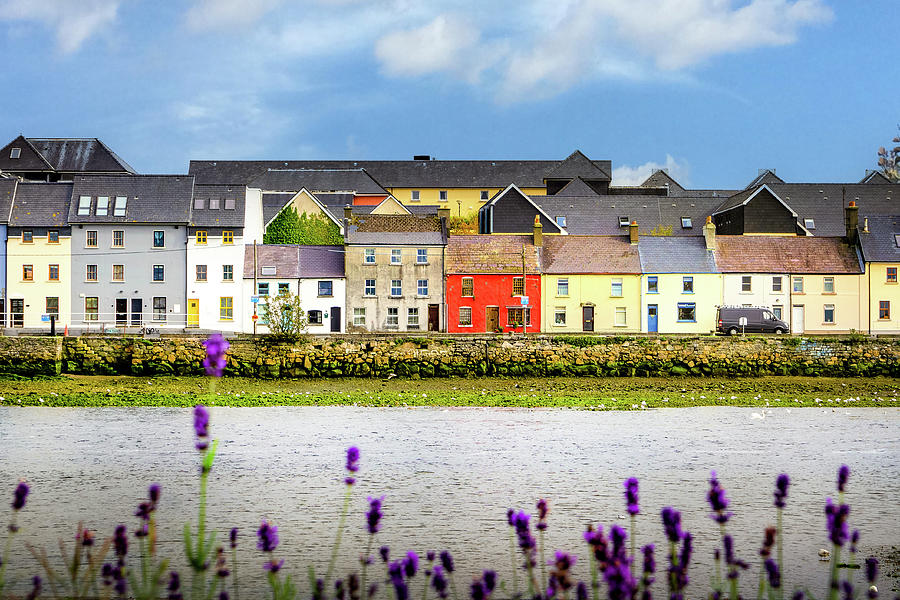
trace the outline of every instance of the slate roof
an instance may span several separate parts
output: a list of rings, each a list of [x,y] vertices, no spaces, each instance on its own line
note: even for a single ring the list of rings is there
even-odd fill
[[[448,274],[501,274],[505,273],[518,274],[523,273],[523,245],[525,252],[525,262],[524,266],[526,274],[539,274],[541,270],[541,248],[533,245],[533,237],[529,235],[454,235],[449,238],[445,258],[445,269]],[[545,242],[550,238],[544,237]]]
[[[600,195],[592,188],[580,177],[576,177],[559,190],[554,196],[577,197],[595,197]]]
[[[866,174],[858,183],[865,184],[892,184],[891,180],[880,171],[874,170],[869,170]]]
[[[572,179],[579,177],[589,180],[602,180],[609,181],[611,178],[611,161],[593,161],[585,156],[580,150],[576,150],[544,175],[544,180],[553,179]],[[517,181],[516,183],[521,186]]]
[[[641,264],[637,245],[631,245],[628,236],[592,236],[570,235],[568,236],[548,236],[544,238],[544,273],[553,274],[641,274]]]
[[[653,188],[664,187],[668,184],[668,188],[670,192],[675,190],[684,191],[684,188],[665,171],[661,169],[656,169],[640,186]]]
[[[5,146],[0,151],[0,170],[12,172],[52,171],[53,167],[24,136],[20,135]],[[11,149],[18,148],[20,152],[19,158],[11,158]]]
[[[642,272],[647,273],[717,273],[715,253],[706,250],[705,238],[699,237],[674,237],[640,236],[638,247]]]
[[[766,169],[762,169],[759,173],[745,188],[746,189],[754,188],[764,184],[781,184],[785,183],[784,180],[777,176],[772,170]]]
[[[18,181],[17,179],[12,179],[0,178],[0,224],[4,224],[8,223]]]
[[[299,246],[299,273],[301,278],[345,278],[345,251],[343,246],[332,246],[310,245],[308,246]]]
[[[8,224],[12,227],[63,227],[67,225],[67,214],[73,188],[72,183],[19,183],[16,189],[16,193]]]
[[[100,140],[96,138],[75,139],[27,138],[31,144],[56,171],[69,172],[136,173],[129,165]]]
[[[295,194],[293,193],[271,193],[269,194],[262,194],[263,225],[266,226],[291,200]]]
[[[186,224],[190,222],[194,182],[193,177],[188,175],[139,175],[129,176],[75,175],[74,186],[71,202],[68,211],[69,223],[165,223]],[[79,196],[93,196],[95,205],[97,196],[107,196],[111,199],[107,216],[98,216],[93,209],[90,215],[78,215]],[[128,197],[125,217],[114,216],[113,205],[115,196],[124,196]]]
[[[191,160],[188,173],[196,176],[199,183],[246,183],[260,176],[270,169],[364,169],[379,184],[387,188],[503,188],[513,182],[522,187],[543,187],[544,175],[560,163],[556,160],[389,160],[365,161],[335,160],[249,161],[225,161]],[[609,161],[597,161],[603,164]]]
[[[857,274],[861,272],[858,256],[854,248],[847,245],[842,238],[832,237],[782,236],[757,236],[723,235],[716,237],[716,264],[720,272],[733,273]]]
[[[532,200],[537,204],[554,220],[558,216],[566,216],[566,232],[576,235],[622,235],[627,228],[619,226],[619,217],[627,217],[629,222],[636,220],[642,233],[648,233],[659,226],[671,228],[671,236],[702,236],[702,225],[707,217],[720,202],[722,198],[706,197],[685,197],[596,195],[592,197],[569,197],[558,194],[553,196],[531,196]],[[687,230],[681,227],[681,217],[691,217],[693,227]]]
[[[228,227],[243,228],[244,220],[246,187],[241,186],[209,185],[195,185],[193,191],[193,201],[191,213],[191,225],[202,227]],[[233,202],[233,208],[226,209],[226,199]],[[198,200],[201,200],[199,209]]]
[[[815,228],[809,231],[815,236],[845,236],[844,207],[854,200],[859,208],[860,223],[865,216],[883,216],[900,214],[900,184],[888,184],[794,183],[769,186],[772,190],[797,213],[802,225],[807,217],[815,219]]]
[[[865,262],[889,262],[900,263],[900,237],[900,214],[891,216],[880,216],[868,217],[867,222],[860,218],[859,237]],[[863,230],[867,226],[868,232]]]
[[[304,188],[313,193],[320,192],[347,192],[366,195],[384,195],[388,194],[363,168],[353,169],[331,169],[315,170],[305,169],[277,170],[273,169],[266,171],[248,183],[248,187],[258,188],[264,191],[285,191],[298,192]]]
[[[299,245],[269,245],[257,244],[255,248],[257,269],[256,277],[270,279],[275,278],[296,279],[300,278],[299,255]],[[245,245],[244,260],[244,279],[254,279],[254,244]],[[276,275],[262,275],[262,267],[276,266]]]
[[[409,215],[355,215],[346,233],[345,238],[348,244],[364,244],[368,245],[393,244],[442,245],[446,243],[446,233],[439,218],[431,216]]]

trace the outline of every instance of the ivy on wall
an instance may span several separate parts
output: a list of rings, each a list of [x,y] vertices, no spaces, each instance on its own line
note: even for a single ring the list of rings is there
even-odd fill
[[[310,215],[306,213],[298,215],[296,209],[292,207],[280,212],[266,229],[263,239],[264,244],[331,245],[343,245],[343,240],[338,227],[335,223],[323,215],[319,214]]]

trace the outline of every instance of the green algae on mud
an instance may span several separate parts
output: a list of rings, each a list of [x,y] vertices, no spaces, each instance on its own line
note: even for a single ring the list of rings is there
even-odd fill
[[[514,378],[374,379],[334,379],[270,380],[173,376],[148,378],[125,376],[60,376],[37,378],[0,378],[0,406],[106,407],[111,406],[161,406],[188,407],[200,403],[219,406],[348,405],[381,407],[400,406],[556,407],[596,410],[627,410],[649,408],[697,406],[858,406],[896,407],[900,392],[900,380],[893,378],[831,378],[769,377],[738,379],[718,378]]]

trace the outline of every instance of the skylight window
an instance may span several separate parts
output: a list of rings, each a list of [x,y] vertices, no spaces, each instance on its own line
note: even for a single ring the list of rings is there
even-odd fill
[[[91,203],[91,196],[79,196],[78,214],[79,216],[86,215],[90,215]]]
[[[264,276],[275,276],[277,272],[277,266],[261,266],[261,274]]]
[[[620,227],[625,227],[629,225],[630,221],[628,217],[626,216],[619,216],[618,221]]]
[[[233,198],[226,198],[224,201],[224,209],[227,210],[235,210],[235,199]]]
[[[806,229],[810,230],[814,230],[816,227],[815,222],[813,218],[805,218],[804,221],[804,225]]]
[[[691,217],[681,217],[681,225],[683,229],[691,229],[692,227],[692,221]]]
[[[198,198],[200,197],[194,199],[194,209],[204,209],[205,204],[204,202],[205,198]]]
[[[557,225],[564,228],[566,227],[566,216],[556,216],[555,219]]]
[[[219,208],[219,201],[220,199],[216,197],[217,198],[210,198],[209,201],[209,209],[212,210],[218,210]]]
[[[897,247],[900,247],[900,234],[894,234],[894,238],[895,244]]]
[[[115,196],[114,212],[114,216],[119,216],[117,217],[125,216],[126,210],[127,200],[127,196]]]
[[[15,147],[11,148],[10,155],[10,159],[16,159],[20,158],[21,154],[21,148]]]
[[[95,214],[99,216],[106,216],[108,213],[109,201],[109,197],[103,196],[99,196],[97,199],[97,203],[95,211]]]

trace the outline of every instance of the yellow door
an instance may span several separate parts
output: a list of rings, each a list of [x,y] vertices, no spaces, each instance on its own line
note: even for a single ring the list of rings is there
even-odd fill
[[[187,327],[199,327],[199,299],[189,299],[188,304]]]

